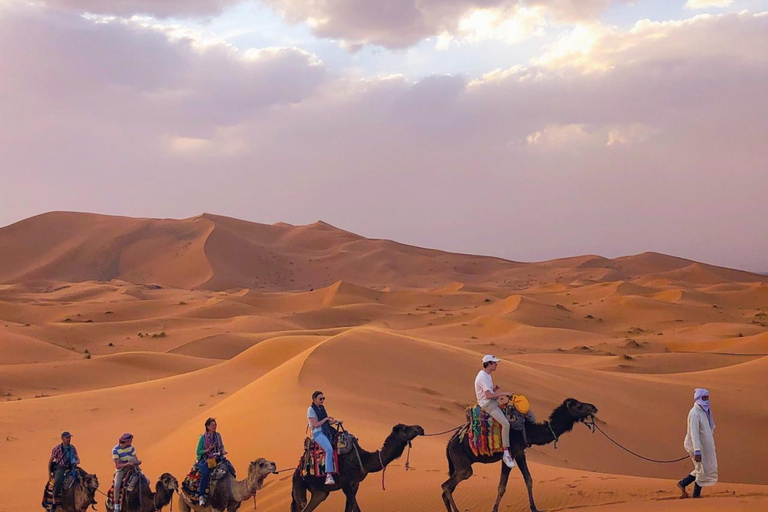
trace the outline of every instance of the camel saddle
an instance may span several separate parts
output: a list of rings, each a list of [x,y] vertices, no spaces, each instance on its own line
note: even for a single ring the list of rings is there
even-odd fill
[[[215,481],[219,481],[230,475],[236,479],[236,472],[234,467],[228,459],[223,459],[218,462],[215,468],[210,471],[209,490]],[[188,495],[195,496],[200,496],[200,484],[201,476],[197,464],[195,464],[189,473],[185,478],[182,484],[182,488]]]
[[[149,487],[150,483],[147,477],[140,471],[131,466],[124,476],[121,483],[120,494],[117,498],[114,495],[114,480],[107,494],[106,507],[113,509],[116,502],[123,504],[125,503],[126,494],[134,491],[140,483],[141,478]]]
[[[503,452],[503,445],[501,433],[501,425],[480,407],[477,405],[466,409],[467,423],[459,431],[460,440],[463,440],[464,436],[468,436],[470,447],[475,455],[484,455],[489,456]],[[510,430],[521,431],[526,445],[527,445],[527,438],[525,430],[525,416],[512,405],[508,405],[504,410],[506,416],[510,423]]]
[[[51,510],[53,503],[60,504],[61,496],[53,496],[53,489],[55,481],[55,477],[52,470],[51,475],[44,488],[42,503],[42,507],[49,510]],[[80,479],[80,472],[79,468],[75,467],[66,473],[62,486],[62,491],[71,489]],[[49,469],[55,470],[55,466]]]
[[[304,443],[304,452],[299,464],[303,472],[307,476],[314,476],[321,477],[326,475],[325,468],[327,455],[317,443],[311,438],[307,437]],[[346,454],[353,450],[357,439],[354,435],[345,430],[337,431],[332,442],[334,449],[332,456],[334,457],[334,467],[338,469],[338,456]]]

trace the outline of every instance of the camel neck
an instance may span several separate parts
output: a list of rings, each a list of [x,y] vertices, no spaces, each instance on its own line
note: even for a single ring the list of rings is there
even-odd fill
[[[526,429],[528,442],[533,445],[545,445],[557,441],[561,435],[572,430],[574,423],[573,418],[568,414],[562,411],[556,410],[552,415],[548,421],[541,423],[526,423]]]
[[[388,438],[385,442],[381,449],[374,452],[368,452],[361,449],[360,453],[364,468],[367,473],[373,473],[381,471],[393,461],[401,456],[407,443]]]

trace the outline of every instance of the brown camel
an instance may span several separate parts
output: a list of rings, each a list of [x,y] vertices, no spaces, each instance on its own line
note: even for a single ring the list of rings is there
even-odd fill
[[[592,404],[584,403],[572,398],[568,398],[554,410],[547,421],[540,423],[525,422],[528,443],[532,445],[545,445],[558,440],[561,435],[571,431],[575,423],[593,417],[597,412],[597,408]],[[491,456],[475,455],[470,448],[468,435],[461,438],[458,431],[449,441],[446,449],[449,468],[449,479],[442,484],[443,492],[442,496],[447,512],[460,512],[453,498],[453,492],[460,482],[472,476],[472,464],[477,463],[487,464],[501,461],[503,453],[498,453]],[[512,430],[510,434],[510,451],[525,480],[531,512],[538,512],[533,499],[533,481],[527,465],[525,452],[526,446],[521,432]],[[492,512],[498,512],[500,502],[506,490],[507,483],[511,468],[501,463],[501,475],[496,502]]]
[[[356,497],[360,482],[370,473],[382,471],[391,462],[401,456],[405,448],[416,437],[424,434],[423,427],[416,425],[407,425],[399,424],[394,426],[391,433],[385,440],[381,449],[373,453],[365,451],[355,442],[355,447],[359,455],[359,459],[354,449],[348,453],[338,456],[338,472],[335,485],[324,485],[325,477],[303,476],[303,469],[300,465],[293,474],[293,481],[291,512],[310,512],[326,499],[331,492],[341,489],[346,497],[346,503],[345,512],[360,512]],[[307,489],[312,495],[307,503]]]
[[[98,477],[94,474],[90,474],[80,468],[76,468],[79,474],[79,481],[69,489],[62,489],[61,504],[56,507],[57,512],[84,512],[91,506],[96,504],[94,497],[99,486]]]
[[[211,482],[208,504],[202,507],[198,504],[198,498],[189,495],[182,489],[180,493],[179,505],[182,512],[188,512],[192,509],[196,512],[233,512],[237,511],[242,502],[255,497],[258,490],[262,488],[264,479],[269,475],[277,471],[275,463],[260,457],[249,464],[247,477],[243,480],[238,481],[230,475],[219,481]]]
[[[162,510],[164,507],[171,503],[174,492],[178,492],[179,488],[177,479],[169,473],[163,473],[158,480],[155,486],[155,492],[153,493],[149,485],[142,476],[139,481],[139,483],[132,492],[126,492],[125,501],[121,510],[123,512],[153,512]],[[107,510],[111,511],[114,509],[110,506],[106,506]]]

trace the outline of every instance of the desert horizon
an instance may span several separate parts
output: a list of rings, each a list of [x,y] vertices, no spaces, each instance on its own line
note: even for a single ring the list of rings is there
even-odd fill
[[[3,362],[0,369],[2,447],[7,460],[30,459],[22,471],[6,465],[0,510],[32,510],[38,507],[44,481],[43,468],[61,430],[70,430],[85,468],[98,474],[104,492],[110,486],[111,448],[123,431],[131,431],[146,474],[154,482],[166,470],[181,482],[194,461],[193,449],[206,417],[215,417],[237,472],[258,456],[275,462],[279,470],[294,468],[302,450],[310,394],[317,388],[325,392],[328,407],[368,450],[377,450],[395,423],[420,424],[429,435],[463,424],[465,408],[474,402],[471,384],[484,353],[503,359],[494,381],[528,397],[540,421],[568,397],[597,405],[596,425],[629,449],[654,460],[684,457],[685,418],[696,386],[710,389],[715,413],[721,482],[705,491],[705,500],[677,500],[676,481],[690,471],[690,461],[659,465],[636,458],[578,424],[554,446],[533,446],[527,450],[540,510],[583,508],[608,511],[733,509],[760,510],[768,503],[768,481],[761,468],[768,453],[761,440],[766,409],[760,400],[768,352],[768,277],[653,253],[610,259],[588,255],[531,264],[451,253],[365,238],[320,222],[309,226],[265,225],[210,215],[181,220],[144,219],[52,212],[0,229],[0,309]],[[366,511],[444,510],[439,489],[447,474],[445,446],[449,436],[416,437],[405,472],[405,455],[389,464],[384,492],[377,472],[362,482],[357,500]],[[460,485],[454,495],[459,507],[485,511],[494,504],[498,464],[474,465],[475,476]],[[257,497],[259,510],[289,510],[291,472],[268,476]],[[514,468],[501,508],[527,510],[525,486]],[[340,508],[344,498],[333,493],[320,509]]]

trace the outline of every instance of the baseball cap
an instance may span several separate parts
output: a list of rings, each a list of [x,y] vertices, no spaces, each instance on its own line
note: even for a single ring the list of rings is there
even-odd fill
[[[71,437],[72,434],[68,431],[64,431],[63,433],[62,431],[61,437]]]
[[[501,360],[492,355],[488,354],[483,356],[482,361],[483,363],[492,362],[497,362]]]

